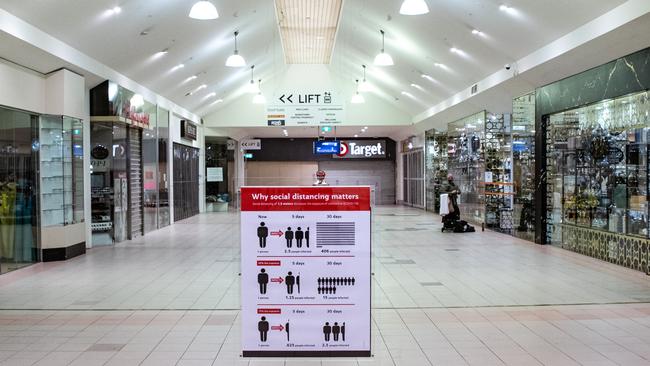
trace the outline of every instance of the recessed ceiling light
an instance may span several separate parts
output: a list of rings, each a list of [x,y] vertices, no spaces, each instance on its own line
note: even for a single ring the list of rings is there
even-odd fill
[[[154,57],[157,58],[161,57],[169,53],[169,49],[167,48],[164,49],[154,54]]]
[[[502,11],[506,11],[510,8],[507,5],[503,4],[501,4],[499,8]]]
[[[197,79],[198,77],[197,75],[193,75],[189,77],[185,80],[187,81],[191,81]]]
[[[472,32],[472,34],[477,35],[482,35],[483,33],[477,29],[473,29]]]
[[[418,88],[422,88],[420,86],[414,83],[411,83],[410,86],[413,87]]]
[[[206,98],[211,98],[216,96],[216,92],[212,92],[207,95],[206,94]]]
[[[358,134],[355,134],[354,137],[357,138],[358,136]]]
[[[435,64],[434,62],[434,66],[436,67],[440,67],[441,68],[445,66],[441,63],[436,62]]]
[[[201,90],[207,88],[207,85],[205,84],[200,85],[197,89],[197,90]]]
[[[369,128],[366,126],[362,129],[367,130]]]
[[[122,9],[120,8],[122,7],[116,6],[111,9],[111,10],[113,14],[117,14],[121,13]]]
[[[181,63],[182,64],[179,64],[173,67],[172,70],[172,71],[176,71],[177,70],[185,67],[185,65]]]
[[[402,91],[401,94],[411,98],[415,98],[414,97],[411,93],[404,91]]]
[[[459,53],[460,51],[459,49],[455,47],[451,47],[450,50],[453,53]]]

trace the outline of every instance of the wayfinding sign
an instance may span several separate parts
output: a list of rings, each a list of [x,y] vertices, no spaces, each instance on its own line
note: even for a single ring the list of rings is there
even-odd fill
[[[317,92],[282,92],[275,95],[267,106],[267,126],[274,126],[324,125],[334,125],[343,123],[345,116],[344,104],[343,100],[338,97],[337,93],[330,91],[319,91]]]
[[[242,353],[244,357],[262,357],[266,356],[293,357],[313,356],[332,357],[370,357],[371,340],[370,295],[371,278],[370,257],[370,187],[348,187],[241,187],[241,252],[242,284],[241,299]]]

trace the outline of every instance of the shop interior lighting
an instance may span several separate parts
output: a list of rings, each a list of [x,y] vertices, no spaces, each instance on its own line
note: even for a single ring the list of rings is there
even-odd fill
[[[261,92],[261,80],[262,79],[258,80],[258,88],[259,92],[255,96],[253,99],[253,103],[256,104],[264,104],[266,103],[266,99],[264,95]]]
[[[359,91],[362,92],[371,92],[373,89],[372,85],[366,80],[366,65],[362,65],[363,71],[363,78],[359,85]]]
[[[215,6],[209,1],[197,1],[192,7],[188,16],[193,19],[202,20],[213,20],[218,18],[219,16],[218,12]]]
[[[381,52],[376,56],[374,60],[374,64],[378,66],[390,66],[394,65],[393,59],[392,59],[391,55],[385,52],[385,33],[382,29],[380,31],[382,38],[382,45]]]
[[[240,55],[238,50],[237,43],[237,37],[239,33],[240,32],[236,31],[234,33],[234,40],[235,44],[234,53],[227,58],[225,65],[228,67],[245,67],[246,65],[245,59]]]
[[[254,80],[254,69],[255,65],[251,65],[251,77],[250,81],[247,85],[247,92],[251,94],[256,94],[260,92],[259,86]]]
[[[365,98],[359,92],[359,81],[357,78],[356,82],[357,86],[356,91],[351,100],[351,103],[356,104],[360,104],[365,103]]]
[[[405,15],[420,15],[424,14],[429,13],[429,8],[424,0],[404,0],[400,8],[400,14]]]

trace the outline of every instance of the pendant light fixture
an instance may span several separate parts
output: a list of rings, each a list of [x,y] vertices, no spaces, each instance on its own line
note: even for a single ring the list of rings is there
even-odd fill
[[[259,93],[260,91],[258,84],[254,81],[254,69],[255,65],[251,65],[251,78],[246,88],[248,93],[255,94]]]
[[[359,92],[359,81],[357,78],[356,82],[357,88],[356,92],[353,96],[351,100],[351,103],[354,104],[360,104],[365,103],[365,98]]]
[[[234,36],[235,46],[234,53],[227,58],[225,65],[228,67],[245,67],[246,65],[245,59],[240,55],[239,54],[237,46],[237,37],[239,33],[240,32],[236,31],[234,32]]]
[[[359,86],[358,90],[361,92],[369,92],[373,91],[373,87],[372,86],[366,79],[366,65],[362,65],[363,69],[363,78]]]
[[[253,101],[254,104],[264,104],[266,103],[266,99],[264,95],[262,94],[261,89],[261,79],[259,79],[258,82],[258,87],[259,93],[254,96]]]
[[[429,13],[429,9],[425,1],[426,0],[404,0],[401,6],[400,10],[400,14],[405,15],[419,15]]]
[[[379,30],[382,36],[382,45],[381,52],[376,56],[374,60],[374,64],[378,66],[390,66],[394,65],[393,58],[389,55],[391,54],[386,53],[384,48],[385,44],[385,33],[383,30]]]
[[[218,12],[215,6],[209,1],[202,0],[204,1],[197,1],[192,7],[189,14],[189,18],[200,20],[213,20],[218,18],[219,16]]]

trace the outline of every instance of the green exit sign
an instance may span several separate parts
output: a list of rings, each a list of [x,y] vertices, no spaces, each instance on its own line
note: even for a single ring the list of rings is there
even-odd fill
[[[250,159],[253,158],[253,154],[251,153],[245,153],[244,156],[244,158]]]
[[[322,126],[321,129],[322,132],[331,132],[332,128],[331,126]]]

